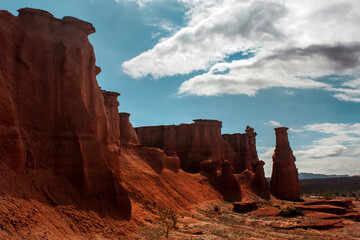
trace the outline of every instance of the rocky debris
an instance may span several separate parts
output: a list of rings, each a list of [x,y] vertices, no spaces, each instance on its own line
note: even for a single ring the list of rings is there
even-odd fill
[[[308,220],[298,223],[290,223],[274,224],[273,227],[279,229],[289,229],[287,230],[299,228],[308,229],[314,229],[323,230],[335,228],[340,228],[344,226],[344,224],[339,220],[313,220],[309,221]]]
[[[298,172],[294,162],[295,162],[295,158],[292,151],[289,143],[288,138],[287,132],[288,128],[284,127],[275,128],[276,138],[276,145],[275,152],[273,156],[273,167],[271,179],[270,184],[270,188],[271,194],[277,198],[285,200],[296,201],[300,199],[300,185],[298,177]]]
[[[352,213],[348,213],[344,215],[338,216],[340,215],[334,216],[323,217],[325,218],[323,219],[340,219],[338,218],[346,219],[350,219],[357,222],[360,222],[360,213],[358,212],[350,212]]]
[[[190,232],[188,233],[195,235],[203,235],[204,234],[202,229],[192,229],[188,231]]]
[[[347,213],[347,209],[346,208],[338,207],[330,205],[297,205],[296,207],[302,210],[312,211],[321,212],[330,213],[338,215],[343,215]]]
[[[257,203],[254,201],[246,201],[242,202],[234,202],[233,205],[233,211],[239,213],[245,213],[253,211],[257,209]]]
[[[88,35],[96,31],[91,24],[72,17],[66,17],[62,19],[55,18],[48,12],[35,9],[26,8],[19,10],[18,18],[5,11],[0,11],[0,147],[1,161],[10,166],[18,173],[24,173],[31,169],[40,169],[53,168],[57,174],[67,177],[82,194],[86,198],[98,196],[108,198],[118,202],[119,206],[130,214],[131,209],[129,197],[120,184],[121,179],[117,159],[119,152],[117,146],[119,133],[116,125],[120,125],[116,116],[117,93],[102,92],[96,80],[99,69],[95,64],[95,57],[93,48],[88,39]],[[110,170],[109,166],[116,167]]]
[[[270,193],[267,181],[265,177],[264,169],[263,167],[265,163],[263,161],[259,161],[256,167],[256,169],[254,177],[250,184],[250,188],[259,196],[264,199],[270,199]]]
[[[303,210],[321,212],[339,215],[345,215],[353,211],[351,210],[354,205],[353,204],[351,200],[347,199],[338,199],[334,200],[322,200],[305,202],[297,204],[296,203],[296,207]]]
[[[348,199],[336,199],[332,200],[321,200],[305,202],[301,203],[301,205],[322,205],[326,204],[327,205],[331,205],[345,208],[350,209],[354,206],[352,200]]]
[[[137,135],[132,125],[129,120],[130,115],[129,113],[121,112],[120,114],[119,112],[120,120],[120,138],[121,143],[127,145],[132,144],[139,145],[140,143],[138,139]]]

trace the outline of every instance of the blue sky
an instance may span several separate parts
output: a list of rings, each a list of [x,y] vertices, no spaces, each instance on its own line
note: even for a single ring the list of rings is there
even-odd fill
[[[103,69],[98,78],[99,84],[103,89],[120,92],[120,111],[129,112],[134,126],[189,123],[196,118],[216,119],[223,122],[223,133],[244,132],[246,125],[253,126],[258,133],[257,144],[259,155],[266,163],[265,168],[267,176],[271,174],[271,158],[275,142],[274,126],[290,126],[289,137],[299,172],[360,175],[360,3],[349,0],[290,1],[212,0],[69,0],[58,1],[38,0],[1,0],[0,7],[16,15],[16,10],[24,7],[39,8],[50,12],[56,17],[73,16],[92,23],[97,31],[89,37],[95,49],[96,63]]]

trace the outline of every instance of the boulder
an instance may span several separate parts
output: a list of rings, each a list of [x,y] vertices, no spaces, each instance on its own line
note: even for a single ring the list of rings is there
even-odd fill
[[[245,213],[253,211],[257,209],[257,203],[254,201],[246,201],[242,202],[234,202],[233,205],[233,211],[239,213]]]

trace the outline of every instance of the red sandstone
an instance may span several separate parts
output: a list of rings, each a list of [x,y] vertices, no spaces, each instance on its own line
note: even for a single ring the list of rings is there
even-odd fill
[[[294,163],[295,159],[289,144],[287,133],[288,128],[284,127],[275,128],[276,136],[276,145],[275,152],[273,156],[273,167],[270,185],[271,194],[276,197],[280,199],[289,200],[295,201],[300,199],[300,185],[298,177],[298,172],[296,167]]]

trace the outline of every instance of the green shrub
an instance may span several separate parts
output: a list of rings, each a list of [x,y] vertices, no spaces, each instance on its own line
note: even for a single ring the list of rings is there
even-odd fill
[[[291,217],[302,216],[303,214],[301,210],[302,209],[299,209],[295,207],[288,206],[285,206],[281,207],[279,215],[285,217]]]
[[[280,205],[276,203],[275,202],[272,206],[276,208],[280,208]]]
[[[329,200],[333,199],[333,194],[329,192],[325,192],[323,195],[323,196],[325,200]]]

